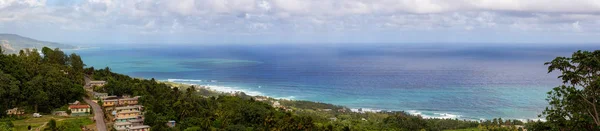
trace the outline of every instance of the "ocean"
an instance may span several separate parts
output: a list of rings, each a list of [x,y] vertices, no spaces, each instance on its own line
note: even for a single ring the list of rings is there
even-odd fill
[[[557,78],[558,73],[549,73],[544,63],[558,56],[570,56],[574,51],[600,49],[594,45],[558,45],[530,44],[525,45],[511,44],[337,44],[254,44],[203,45],[135,44],[108,44],[81,49],[65,51],[79,53],[87,65],[97,68],[110,67],[112,71],[136,77],[191,84],[207,85],[216,90],[227,92],[242,91],[250,95],[261,95],[275,98],[316,101],[346,106],[353,109],[374,110],[403,111],[428,118],[451,118],[475,120],[496,118],[513,119],[539,119],[538,116],[548,104],[546,100],[546,92],[561,84]]]

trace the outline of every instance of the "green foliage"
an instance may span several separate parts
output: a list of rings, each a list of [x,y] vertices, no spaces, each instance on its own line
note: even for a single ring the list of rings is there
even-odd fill
[[[0,131],[13,131],[13,129],[14,125],[10,119],[2,119],[4,120],[0,120]]]
[[[45,53],[43,57],[39,54],[37,50],[22,50],[18,55],[14,54],[8,55],[0,54],[0,101],[2,113],[0,113],[0,117],[6,116],[4,110],[16,107],[24,109],[28,112],[39,112],[48,113],[52,110],[75,100],[80,99],[84,92],[81,81],[83,80],[83,69],[74,69],[77,65],[70,65],[76,61],[81,61],[78,56],[71,58],[58,49],[43,48],[43,52]]]
[[[79,118],[77,119],[70,119],[59,122],[59,129],[61,129],[61,131],[80,131],[82,126],[93,124],[93,121],[87,118]]]
[[[344,109],[344,107],[326,103],[314,102],[310,101],[296,100],[281,100],[279,101],[281,105],[292,107],[304,109],[311,109],[315,110],[320,109],[331,109],[332,111],[336,111],[339,109]]]
[[[43,130],[50,131],[58,131],[60,130],[57,124],[56,120],[52,119],[47,123],[46,127],[47,126],[48,127]]]
[[[543,113],[546,118],[548,123],[553,129],[564,130],[600,130],[600,119],[599,115],[600,101],[600,49],[593,52],[585,51],[576,51],[570,58],[564,57],[558,57],[550,62],[544,63],[549,66],[548,68],[549,73],[557,70],[561,73],[558,78],[563,79],[563,85],[556,87],[548,93],[549,108],[548,106]]]

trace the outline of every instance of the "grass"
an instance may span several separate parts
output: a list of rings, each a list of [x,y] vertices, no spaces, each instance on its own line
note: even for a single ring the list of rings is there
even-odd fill
[[[61,121],[60,121],[58,125],[62,127],[63,131],[78,131],[82,130],[79,127],[88,125],[93,124],[93,121],[88,118],[77,118],[73,119],[69,119]]]
[[[74,119],[86,119],[90,121],[88,122],[94,123],[89,120],[88,117],[89,116],[77,117],[66,117],[60,116],[44,115],[43,117],[37,118],[29,117],[25,119],[12,121],[14,125],[14,129],[17,131],[27,131],[27,127],[30,126],[34,129],[39,127],[52,119],[54,119],[60,123],[63,121],[65,121],[69,122]],[[88,123],[83,123],[86,124]]]

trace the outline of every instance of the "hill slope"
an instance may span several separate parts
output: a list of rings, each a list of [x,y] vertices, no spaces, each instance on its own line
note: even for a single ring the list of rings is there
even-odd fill
[[[14,34],[0,34],[0,46],[6,55],[7,54],[18,53],[19,51],[23,49],[28,48],[32,49],[35,48],[39,50],[44,47],[54,48],[69,49],[73,49],[78,48],[75,46],[51,42],[37,40],[30,38],[21,36]]]

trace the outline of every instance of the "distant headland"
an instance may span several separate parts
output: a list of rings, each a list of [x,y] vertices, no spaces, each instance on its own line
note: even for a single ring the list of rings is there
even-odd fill
[[[36,49],[41,50],[41,48],[46,47],[52,48],[71,49],[76,49],[79,47],[71,45],[45,41],[38,40],[26,37],[15,34],[0,34],[0,46],[4,51],[5,54],[15,54],[19,52],[19,51],[27,48],[32,49]]]

